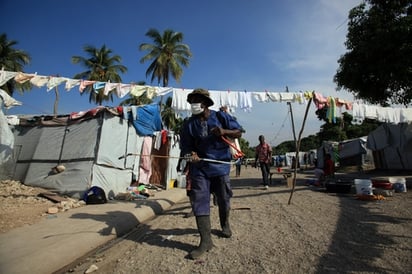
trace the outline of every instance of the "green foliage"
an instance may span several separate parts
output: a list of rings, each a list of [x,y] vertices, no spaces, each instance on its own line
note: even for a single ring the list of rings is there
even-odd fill
[[[321,126],[321,129],[318,135],[320,141],[342,141],[348,139],[348,138],[344,129],[338,124],[328,123],[326,123]]]
[[[0,68],[4,68],[4,70],[9,71],[17,72],[24,71],[24,66],[30,64],[31,58],[29,54],[22,50],[14,49],[18,42],[13,40],[8,40],[7,35],[4,33],[0,35]],[[32,86],[29,81],[22,84],[20,84],[14,81],[7,81],[7,83],[0,87],[2,89],[12,96],[15,90],[22,92],[30,90]]]
[[[351,123],[354,117],[346,112],[343,113],[342,118],[336,118],[336,122],[332,123],[328,122],[326,115],[328,109],[329,108],[325,107],[316,111],[318,119],[326,122],[321,127],[320,131],[317,136],[319,141],[319,146],[322,141],[337,141],[337,142],[349,139],[366,136],[372,131],[378,127],[381,123],[377,121],[373,120],[365,119],[360,125]]]
[[[286,153],[287,152],[292,152],[296,150],[296,145],[293,139],[289,141],[285,141],[280,144],[274,148],[273,153],[273,155],[282,155]]]
[[[308,151],[312,149],[317,149],[319,146],[319,139],[317,135],[310,135],[301,139],[300,150],[301,151]]]
[[[183,124],[183,119],[177,117],[175,112],[173,108],[172,107],[172,97],[168,97],[165,104],[162,104],[161,116],[162,118],[163,123],[169,130],[173,130],[175,132],[180,132],[181,128]]]
[[[75,75],[74,78],[77,79],[90,80],[104,82],[121,83],[122,80],[119,74],[127,72],[127,68],[119,63],[121,63],[121,57],[118,55],[112,55],[112,50],[107,48],[104,44],[100,49],[86,44],[84,48],[87,57],[77,56],[72,56],[72,63],[81,65],[88,70]],[[81,94],[89,93],[89,102],[93,102],[100,105],[105,101],[113,101],[113,90],[110,91],[108,95],[104,95],[104,88],[95,91],[92,86],[87,86]]]
[[[339,89],[345,88],[357,97],[372,103],[380,104],[384,106],[390,103],[409,105],[412,99],[412,2],[408,0],[385,1],[377,0],[366,0],[350,11],[349,18],[347,39],[345,44],[348,51],[339,60],[339,67],[334,79]]]
[[[254,158],[255,156],[255,148],[251,147],[249,147],[249,142],[243,138],[239,138],[239,143],[242,151],[245,155],[245,158]]]
[[[145,35],[153,40],[153,44],[145,43],[140,44],[139,49],[142,51],[148,51],[148,53],[140,59],[140,63],[143,63],[147,61],[152,61],[147,70],[146,71],[146,77],[151,76],[151,83],[157,78],[158,85],[162,80],[164,87],[168,86],[170,74],[177,82],[179,82],[183,74],[182,66],[188,67],[189,63],[189,59],[192,55],[192,54],[188,45],[181,43],[183,40],[183,34],[180,32],[175,32],[172,30],[168,29],[164,31],[162,36],[157,29],[150,29]]]

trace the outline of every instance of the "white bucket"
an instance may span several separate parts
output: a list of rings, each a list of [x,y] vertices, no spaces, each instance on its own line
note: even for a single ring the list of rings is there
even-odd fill
[[[186,188],[186,175],[184,174],[178,174],[178,178],[177,179],[178,183],[178,187],[181,188]]]
[[[359,195],[373,195],[372,185],[372,181],[369,179],[355,179],[354,182],[356,189],[356,194]]]
[[[397,177],[390,177],[389,180],[390,183],[392,183],[393,188],[395,191],[396,192],[407,192],[406,181],[406,179],[405,178]]]

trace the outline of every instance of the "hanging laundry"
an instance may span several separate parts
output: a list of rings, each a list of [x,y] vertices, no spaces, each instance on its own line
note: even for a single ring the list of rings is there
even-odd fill
[[[110,92],[111,92],[116,88],[117,84],[118,83],[112,83],[108,82],[108,84],[107,82],[104,88],[103,94],[106,96],[108,96]]]
[[[136,130],[137,134],[140,136],[152,136],[155,131],[160,131],[162,128],[162,121],[161,121],[159,105],[157,104],[150,104],[152,105],[138,106],[136,109],[136,116],[133,116],[133,120],[131,121]]]
[[[20,72],[18,72],[18,73],[14,78],[14,80],[18,83],[22,84],[28,81],[33,78],[36,74],[28,74]]]
[[[81,80],[79,79],[68,79],[66,82],[65,86],[65,90],[68,91],[69,91],[73,88],[78,85],[80,85]]]
[[[39,88],[43,87],[44,86],[48,83],[49,79],[49,77],[48,76],[44,76],[36,75],[30,79],[30,83]]]
[[[147,90],[146,86],[140,85],[132,85],[130,90],[130,94],[133,96],[138,97],[142,96],[146,91]]]
[[[98,94],[98,90],[103,89],[104,89],[105,85],[105,82],[96,81],[93,85],[93,89],[96,94]]]
[[[81,80],[80,83],[79,90],[81,94],[87,86],[89,86],[93,85],[96,81],[85,80]]]
[[[327,96],[327,105],[328,107],[326,115],[327,119],[329,123],[336,123],[336,108],[335,101],[333,97],[329,96],[328,98]]]
[[[252,101],[252,93],[245,90],[246,91],[240,92],[239,93],[239,107],[243,110],[249,112],[251,111],[253,106]]]
[[[254,97],[256,101],[261,102],[269,102],[269,98],[267,92],[253,92],[253,97]],[[279,98],[280,100],[280,95]]]
[[[124,84],[118,83],[116,89],[116,93],[119,98],[123,98],[125,96],[129,93],[131,88],[131,84]]]
[[[3,102],[5,108],[8,109],[15,106],[19,106],[23,104],[21,102],[16,100],[12,97],[5,91],[2,89],[0,89],[0,97],[2,98]]]
[[[151,156],[150,158],[152,147],[152,137],[150,136],[145,136],[143,140],[139,169],[139,176],[138,180],[139,184],[145,184],[145,185],[149,184],[151,175],[152,174],[151,163]]]
[[[271,101],[276,102],[280,102],[281,99],[280,94],[279,92],[267,92],[267,96]]]
[[[325,98],[322,94],[315,92],[314,91],[313,96],[314,94],[313,101],[317,109],[321,109],[327,105],[327,98]]]
[[[50,76],[48,81],[47,84],[47,91],[49,91],[54,88],[66,81],[68,80],[68,78],[62,77],[58,77]]]
[[[237,108],[239,99],[238,98],[238,92],[234,91],[229,91],[225,92],[220,92],[220,106],[227,106],[230,108]]]
[[[280,92],[280,100],[283,102],[294,102],[295,100],[295,94],[291,92]]]
[[[3,69],[1,70],[0,71],[0,86],[2,86],[8,82],[6,81],[8,81],[13,78],[17,75],[17,72],[4,71]]]

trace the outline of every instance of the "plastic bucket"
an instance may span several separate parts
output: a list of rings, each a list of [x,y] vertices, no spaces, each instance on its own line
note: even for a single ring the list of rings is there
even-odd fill
[[[372,185],[372,181],[368,179],[355,179],[354,182],[356,190],[356,194],[359,195],[373,195]]]
[[[406,181],[406,179],[404,178],[398,177],[400,178],[394,177],[390,177],[389,180],[390,183],[392,183],[393,188],[395,191],[396,192],[407,192]]]
[[[178,180],[178,187],[181,188],[186,188],[186,175],[184,174],[179,174],[178,177],[177,182]]]

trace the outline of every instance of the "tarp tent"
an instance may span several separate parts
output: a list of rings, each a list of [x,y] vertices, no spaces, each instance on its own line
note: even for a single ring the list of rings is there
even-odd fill
[[[373,152],[374,161],[376,169],[408,170],[412,170],[412,124],[404,123],[400,123],[398,124],[383,124],[369,134],[367,142],[367,148],[371,149]]]
[[[140,156],[144,136],[139,135],[136,125],[118,114],[113,109],[101,108],[83,114],[80,118],[72,119],[67,116],[55,117],[32,117],[28,119],[21,119],[19,124],[12,127],[14,135],[14,157],[15,163],[10,175],[13,179],[22,181],[27,185],[42,187],[76,198],[81,198],[86,191],[92,186],[98,186],[104,189],[109,199],[120,192],[124,192],[134,179],[138,179]],[[65,166],[65,172],[57,173],[52,170],[59,164]],[[151,123],[146,116],[143,122],[148,127],[155,127],[156,123]],[[165,174],[163,181],[170,180],[169,170],[162,170]],[[155,130],[159,130],[158,126],[150,130],[155,136]],[[156,118],[160,119],[160,113],[156,113]],[[180,152],[174,152],[177,156]]]
[[[331,154],[332,158],[336,165],[342,167],[353,166],[357,166],[361,170],[366,166],[373,166],[373,162],[372,151],[366,148],[367,136],[362,137],[344,140],[339,142],[333,141],[323,141],[321,146],[317,149],[317,155],[318,167],[323,168],[326,153],[327,154]]]
[[[350,139],[339,142],[338,150],[339,160],[339,165],[343,167],[344,166],[357,166],[362,169],[364,165],[373,166],[373,158],[371,150],[367,149],[366,145],[367,141],[367,136],[351,139]]]
[[[322,141],[322,142],[321,146],[317,149],[316,157],[317,162],[317,166],[318,168],[322,168],[324,167],[325,157],[327,154],[331,154],[332,159],[335,163],[336,164],[338,160],[338,149],[339,143],[334,141]]]

